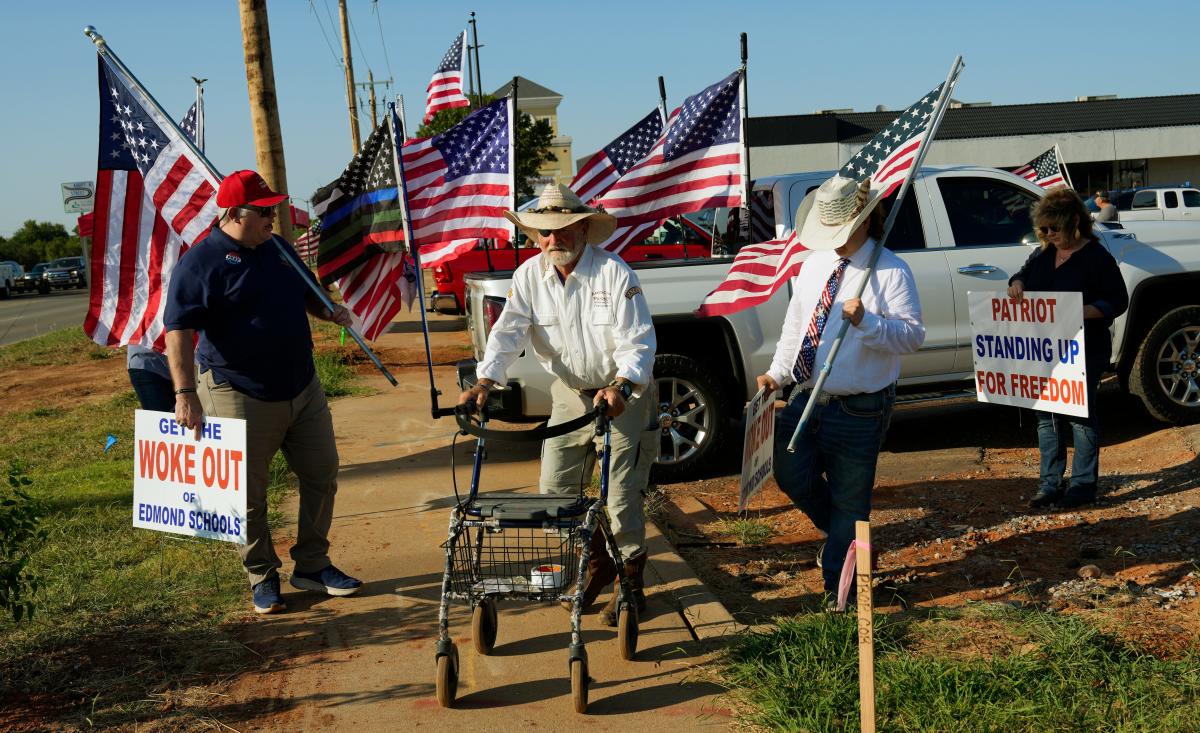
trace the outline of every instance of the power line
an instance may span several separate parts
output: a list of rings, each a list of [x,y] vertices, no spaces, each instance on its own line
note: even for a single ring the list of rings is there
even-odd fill
[[[370,62],[366,62],[366,56],[365,51],[358,36],[353,19],[348,17],[349,25],[355,40],[355,42],[359,47],[359,53],[367,67],[368,71],[372,71]]]
[[[379,10],[378,0],[372,0],[373,8],[376,18],[382,46],[385,58],[385,63],[387,67],[389,78],[394,80],[394,75],[390,66],[390,60],[386,44],[385,37],[382,26],[381,17]]]
[[[335,51],[327,35],[323,24],[315,8],[313,0],[309,0],[309,5],[315,19],[327,46],[339,69],[344,69],[344,65],[342,60]]]

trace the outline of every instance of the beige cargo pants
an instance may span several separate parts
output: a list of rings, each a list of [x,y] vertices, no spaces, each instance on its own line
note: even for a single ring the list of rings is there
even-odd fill
[[[238,548],[252,587],[277,573],[282,564],[275,551],[267,523],[267,489],[270,463],[276,452],[282,450],[288,465],[298,478],[300,502],[296,542],[290,552],[297,572],[315,572],[329,565],[328,535],[332,520],[339,462],[334,436],[331,413],[317,376],[294,400],[262,401],[236,391],[228,384],[216,385],[211,370],[198,375],[198,395],[205,415],[246,419],[247,521],[247,544]]]
[[[648,484],[649,470],[657,455],[659,430],[652,421],[656,413],[656,385],[652,382],[641,396],[633,399],[622,414],[611,422],[611,448],[607,511],[616,542],[625,560],[643,551],[645,539],[644,494]],[[603,444],[603,436],[596,436],[593,424],[574,432],[543,441],[540,480],[540,493],[574,493],[589,485],[594,472],[597,452]],[[551,385],[552,411],[549,426],[566,422],[592,410],[592,399],[569,388],[558,379]]]

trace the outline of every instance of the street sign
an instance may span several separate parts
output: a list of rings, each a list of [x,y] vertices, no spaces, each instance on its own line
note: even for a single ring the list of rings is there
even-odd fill
[[[65,213],[88,213],[94,210],[95,184],[91,181],[82,181],[80,182],[65,182],[61,184],[64,208]]]

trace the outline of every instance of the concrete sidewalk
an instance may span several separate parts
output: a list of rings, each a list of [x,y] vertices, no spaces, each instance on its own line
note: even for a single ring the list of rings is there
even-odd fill
[[[358,596],[334,600],[284,587],[289,612],[252,623],[243,641],[265,660],[262,671],[246,674],[233,685],[221,719],[239,730],[462,730],[466,725],[496,731],[530,729],[638,730],[661,725],[665,715],[673,731],[720,730],[730,726],[730,714],[705,664],[712,655],[697,641],[674,604],[683,596],[712,622],[711,596],[656,531],[651,541],[653,576],[666,584],[653,592],[642,624],[637,659],[629,663],[619,659],[615,630],[600,626],[594,613],[585,617],[584,628],[592,679],[588,715],[579,716],[572,711],[567,659],[568,615],[558,607],[514,602],[500,605],[498,637],[493,655],[482,657],[473,650],[468,609],[452,606],[451,629],[461,657],[458,702],[454,709],[440,709],[434,696],[434,646],[447,524],[454,501],[450,468],[453,422],[429,418],[428,375],[421,367],[396,373],[401,386],[391,389],[381,377],[365,380],[381,394],[337,401],[333,408],[342,466],[331,551],[335,563],[368,583]],[[490,445],[481,491],[536,490],[538,445]],[[459,492],[468,488],[472,443],[460,437],[452,453],[458,463]],[[453,368],[440,366],[434,372],[448,402],[455,397]],[[289,574],[290,524],[277,533],[277,546]],[[443,345],[463,342],[462,333],[434,333]],[[295,500],[283,509],[289,523],[295,518]]]

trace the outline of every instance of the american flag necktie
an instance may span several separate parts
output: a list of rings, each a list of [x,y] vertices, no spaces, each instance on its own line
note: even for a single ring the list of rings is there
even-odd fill
[[[795,364],[792,371],[796,384],[803,384],[812,375],[816,354],[829,312],[845,271],[850,261],[848,258],[840,258],[839,263],[830,276],[824,288],[805,335]]]

